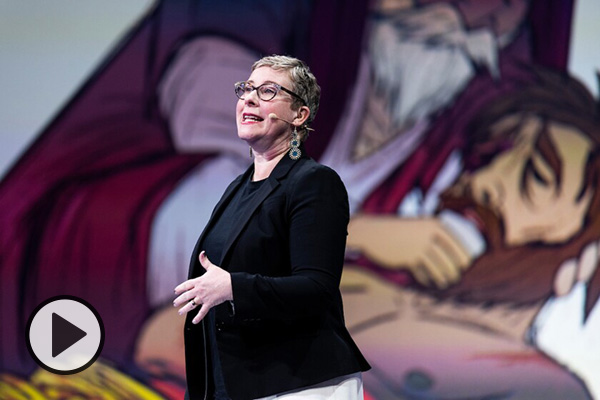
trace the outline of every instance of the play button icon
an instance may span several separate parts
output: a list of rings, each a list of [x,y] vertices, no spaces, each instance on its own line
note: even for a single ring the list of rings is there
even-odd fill
[[[95,309],[83,299],[65,295],[48,299],[39,305],[30,316],[27,327],[27,344],[30,352],[35,361],[43,368],[54,373],[63,375],[77,373],[89,367],[100,355],[104,341],[104,330],[101,318]]]
[[[60,316],[56,313],[52,313],[52,357],[54,358],[69,348],[81,339],[87,335],[87,333]]]

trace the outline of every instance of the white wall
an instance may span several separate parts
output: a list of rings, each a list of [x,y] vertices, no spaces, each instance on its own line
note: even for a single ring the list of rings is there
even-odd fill
[[[598,82],[594,72],[600,70],[600,0],[576,0],[575,4],[574,23],[571,40],[569,58],[569,69],[575,76],[584,82],[596,97],[599,97]]]
[[[45,1],[23,0],[0,0],[0,178],[23,150],[70,97],[76,89],[118,40],[153,4],[153,0],[57,0]]]

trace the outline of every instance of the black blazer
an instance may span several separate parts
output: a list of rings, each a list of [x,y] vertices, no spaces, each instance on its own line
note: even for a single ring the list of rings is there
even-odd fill
[[[224,247],[222,260],[211,260],[231,273],[234,300],[215,307],[216,333],[225,384],[231,399],[253,399],[319,383],[330,379],[370,368],[345,328],[339,284],[343,265],[349,215],[347,194],[343,183],[334,171],[305,156],[295,161],[285,155],[247,206],[245,215],[237,223]],[[185,326],[186,370],[188,390],[191,399],[211,398],[210,348],[207,344],[205,320],[196,326],[190,322],[195,313],[188,313]],[[253,166],[232,182],[216,206],[204,231],[198,240],[191,258],[189,278],[196,277],[204,273],[198,258],[204,236],[219,217],[242,182],[251,177]]]

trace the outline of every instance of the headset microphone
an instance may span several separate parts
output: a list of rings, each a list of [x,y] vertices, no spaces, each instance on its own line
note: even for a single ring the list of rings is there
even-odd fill
[[[286,120],[279,117],[274,113],[271,113],[267,116],[271,119],[278,119],[287,123],[293,126],[295,125],[291,122]],[[304,127],[296,127],[298,128],[306,130],[307,132],[310,131],[314,131],[313,129],[306,126],[302,126]]]
[[[268,116],[269,118],[274,119],[278,119],[287,123],[291,125],[293,125],[293,123],[284,119],[283,119],[279,117],[274,113],[270,113]]]

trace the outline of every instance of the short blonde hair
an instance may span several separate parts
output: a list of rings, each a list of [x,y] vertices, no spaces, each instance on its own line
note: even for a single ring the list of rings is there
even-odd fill
[[[316,78],[304,62],[294,57],[278,55],[274,55],[264,57],[254,63],[252,67],[252,71],[261,67],[269,67],[275,70],[283,70],[288,71],[292,85],[290,89],[304,100],[310,111],[309,117],[301,128],[302,133],[301,136],[303,140],[307,137],[308,129],[315,117],[319,107],[321,90],[316,80]],[[295,98],[292,104],[292,109],[297,109],[304,105],[299,99]]]

